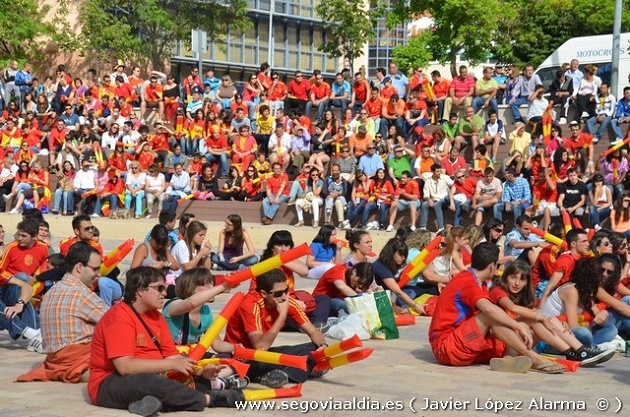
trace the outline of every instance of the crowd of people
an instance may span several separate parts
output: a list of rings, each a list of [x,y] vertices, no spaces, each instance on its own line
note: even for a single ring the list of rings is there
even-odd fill
[[[296,246],[290,230],[273,231],[260,257],[238,214],[229,214],[215,241],[219,242],[215,253],[205,224],[189,214],[181,218],[177,229],[174,212],[164,212],[141,244],[136,247],[123,285],[118,279],[119,270],[101,277],[103,251],[98,241],[98,233],[87,214],[73,217],[74,236],[61,240],[58,252],[51,247],[48,226],[39,210],[28,209],[17,227],[16,240],[2,247],[0,301],[0,325],[15,340],[25,339],[27,350],[46,354],[45,362],[17,378],[19,382],[57,380],[77,384],[89,368],[88,393],[93,405],[124,409],[147,416],[159,410],[202,410],[206,407],[231,406],[245,399],[242,389],[252,382],[274,388],[323,376],[324,372],[315,371],[311,352],[325,348],[329,318],[350,314],[344,298],[388,289],[395,314],[413,313],[432,316],[427,338],[438,363],[455,366],[486,362],[496,371],[562,373],[566,367],[548,359],[548,355],[560,355],[588,367],[604,363],[614,355],[619,338],[630,338],[630,252],[627,235],[605,229],[587,231],[576,227],[565,233],[565,228],[554,222],[548,232],[566,242],[566,251],[533,235],[530,216],[520,214],[513,230],[506,234],[505,223],[495,218],[481,226],[449,226],[439,235],[438,256],[406,284],[399,286],[400,273],[435,237],[430,231],[401,226],[376,254],[369,231],[357,229],[345,230],[346,243],[333,225],[322,225],[310,244],[311,253],[303,260],[294,260],[251,280],[247,294],[227,324],[224,338],[213,341],[210,351],[218,357],[230,357],[236,345],[256,349],[308,357],[306,371],[280,365],[252,362],[246,378],[240,378],[230,366],[195,367],[195,361],[180,355],[176,347],[197,343],[213,321],[212,303],[215,297],[230,290],[226,281],[215,286],[215,268],[238,270],[286,252]],[[301,330],[308,339],[305,343],[287,346],[274,346],[280,332]],[[190,374],[195,388],[164,376],[170,372]],[[317,281],[310,292],[296,284],[297,275]],[[519,357],[506,356],[510,347]]]
[[[262,224],[272,224],[280,205],[294,203],[299,226],[304,224],[305,211],[316,228],[322,223],[392,232],[399,212],[409,211],[412,227],[427,228],[429,212],[435,211],[437,231],[444,228],[444,211],[453,211],[455,225],[462,224],[462,211],[469,212],[479,226],[484,211],[493,206],[494,216],[500,219],[503,211],[543,217],[544,228],[563,209],[582,211],[589,200],[592,223],[598,227],[625,193],[627,147],[602,159],[592,149],[610,126],[612,144],[624,138],[621,125],[630,121],[630,88],[626,88],[623,99],[616,100],[591,65],[580,71],[577,59],[564,66],[547,92],[530,64],[521,72],[517,66],[484,68],[482,77],[475,79],[464,65],[451,81],[435,70],[428,76],[418,67],[408,77],[393,63],[378,70],[371,81],[362,73],[339,72],[330,84],[317,69],[308,80],[300,70],[287,83],[266,63],[237,90],[228,74],[217,79],[212,67],[202,76],[195,67],[182,80],[153,70],[145,80],[137,66],[128,75],[123,61],[115,61],[111,75],[89,70],[85,79],[68,74],[63,64],[41,83],[29,64],[12,63],[4,72],[0,89],[1,137],[0,208],[15,214],[30,206],[65,215],[84,214],[125,218],[158,217],[162,210],[171,211],[184,199],[263,201]],[[577,204],[569,196],[569,168],[576,168],[580,182],[593,187],[593,174],[600,168],[606,186],[612,187],[612,198],[596,186],[596,197]],[[560,105],[561,112],[548,137],[542,134],[542,115],[549,105]],[[514,129],[508,135],[507,122],[499,119],[498,106],[512,106]],[[570,136],[562,138],[560,125],[566,123],[570,108],[574,108]],[[497,160],[501,146],[509,146],[509,158]],[[467,162],[461,153],[466,146],[472,148],[473,158]],[[503,184],[491,176],[490,171],[506,173]],[[430,135],[424,130],[428,124],[437,124]],[[528,106],[526,119],[521,115],[522,105]]]

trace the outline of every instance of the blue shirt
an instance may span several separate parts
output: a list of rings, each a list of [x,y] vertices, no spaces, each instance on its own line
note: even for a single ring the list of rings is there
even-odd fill
[[[393,76],[387,73],[387,76],[391,78],[391,85],[397,89],[398,94],[400,99],[405,98],[406,88],[409,83],[408,79],[403,73],[398,72]]]
[[[346,81],[344,80],[342,84],[338,84],[337,82],[332,83],[331,87],[331,91],[335,94],[334,95],[339,97],[344,95],[344,93],[347,93],[347,98],[350,99],[351,95],[351,88],[350,84]]]
[[[529,183],[526,179],[518,176],[514,182],[506,181],[504,182],[503,187],[502,201],[504,202],[511,203],[516,201],[525,199],[527,203],[531,203],[531,192]]]
[[[314,242],[310,244],[310,248],[314,257],[314,261],[319,262],[332,262],[336,254],[336,246],[332,246],[328,248],[324,248],[324,245],[321,243]]]
[[[361,156],[359,160],[358,169],[363,170],[365,174],[369,177],[375,174],[378,169],[384,168],[384,164],[382,158],[375,153],[371,156],[368,154]]]
[[[217,91],[219,87],[221,82],[219,78],[215,77],[211,77],[211,78],[206,77],[203,81],[203,85],[210,86],[212,92],[216,92]]]
[[[76,124],[80,124],[80,121],[79,116],[74,113],[69,116],[67,114],[63,113],[60,117],[60,121],[61,119],[64,123],[66,127],[74,128]]]
[[[544,241],[539,237],[532,233],[526,238],[522,236],[520,232],[516,228],[510,232],[506,236],[504,250],[504,256],[509,256],[511,255],[517,258],[522,254],[525,249],[517,249],[511,246],[510,243],[513,239],[519,242],[539,242]]]

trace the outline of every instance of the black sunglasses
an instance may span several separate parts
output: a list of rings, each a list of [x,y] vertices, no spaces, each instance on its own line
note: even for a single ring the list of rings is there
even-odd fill
[[[289,288],[288,287],[283,290],[276,291],[270,292],[268,293],[270,294],[275,298],[279,298],[283,296],[284,295],[288,294],[289,290]]]
[[[151,285],[148,285],[148,288],[151,288],[156,290],[160,293],[166,291],[166,285],[159,285],[155,286]]]

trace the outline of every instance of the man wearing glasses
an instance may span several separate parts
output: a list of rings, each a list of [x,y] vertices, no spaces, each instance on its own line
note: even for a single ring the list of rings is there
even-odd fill
[[[316,377],[312,371],[315,363],[309,352],[322,349],[328,346],[324,335],[313,325],[296,300],[289,295],[289,290],[284,273],[277,268],[271,271],[256,277],[256,292],[250,292],[245,298],[236,312],[228,322],[225,335],[225,341],[235,344],[241,344],[245,347],[273,352],[302,356],[308,356],[307,371],[281,365],[276,365],[257,362],[251,362],[248,375],[252,382],[258,382],[271,388],[278,388],[289,382],[303,383],[310,377]],[[287,324],[288,318],[310,338],[310,342],[291,346],[272,347],[279,333]]]
[[[78,383],[83,373],[88,369],[92,337],[95,325],[107,311],[108,307],[91,288],[100,275],[101,257],[96,249],[80,241],[72,247],[65,257],[65,276],[47,292],[41,306],[42,337],[47,355],[45,361],[34,369],[18,377],[18,382],[59,380],[68,383]]]
[[[286,99],[284,108],[288,110],[289,113],[294,110],[299,110],[303,115],[305,113],[311,87],[309,82],[303,76],[301,71],[296,71],[294,78],[288,85],[288,94]]]
[[[454,225],[458,226],[462,224],[462,218],[461,214],[462,210],[469,212],[472,205],[472,201],[476,188],[476,182],[471,178],[465,175],[465,169],[458,169],[454,176],[454,186],[450,189],[448,198],[450,210],[455,212],[454,219]]]
[[[367,132],[371,137],[375,137],[377,131],[376,129],[376,125],[375,121],[371,118],[369,116],[367,109],[360,108],[359,113],[359,117],[356,124],[356,127],[361,126],[365,126]],[[382,134],[381,137],[382,139]]]
[[[384,164],[382,158],[376,154],[376,148],[374,143],[367,144],[367,153],[360,157],[358,167],[360,169],[369,177],[374,175],[378,169],[384,169]]]

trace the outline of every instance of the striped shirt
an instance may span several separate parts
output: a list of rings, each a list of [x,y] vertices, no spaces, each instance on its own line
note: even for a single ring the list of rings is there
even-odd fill
[[[48,291],[43,300],[40,311],[41,331],[44,348],[47,353],[54,353],[72,344],[89,343],[92,339],[95,326],[108,309],[107,304],[76,277],[66,272],[63,278]]]

